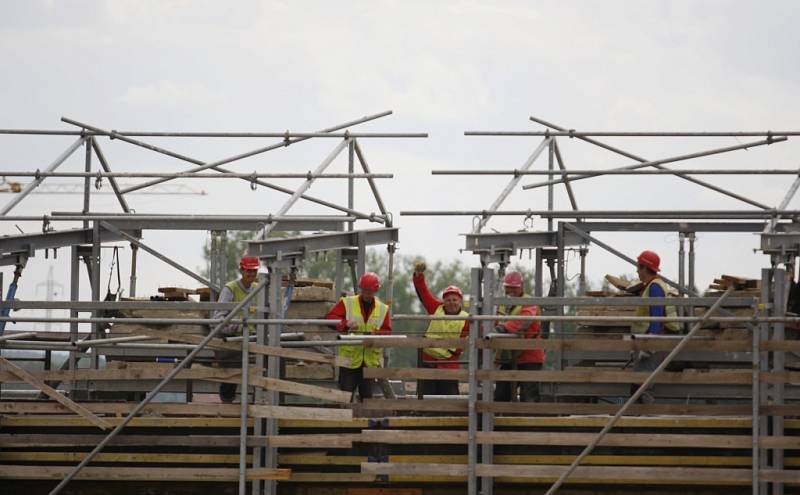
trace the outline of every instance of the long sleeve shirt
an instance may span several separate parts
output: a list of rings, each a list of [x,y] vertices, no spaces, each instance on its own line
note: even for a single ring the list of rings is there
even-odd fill
[[[653,298],[664,298],[667,296],[661,286],[655,283],[649,285],[648,297]],[[649,315],[653,317],[662,317],[666,316],[666,306],[657,306],[651,305],[649,308]],[[647,331],[648,334],[661,334],[664,326],[663,322],[657,321],[651,321]]]
[[[326,316],[326,319],[335,320],[340,320],[335,330],[340,333],[347,333],[347,317],[344,303],[341,298]],[[366,303],[360,295],[359,302],[365,321],[368,320],[372,312],[376,307],[375,303]],[[385,335],[391,334],[392,330],[391,324],[391,320],[388,310],[386,315],[379,330],[374,334]]]
[[[420,301],[428,314],[434,314],[439,307],[443,305],[443,301],[437,298],[432,294],[427,286],[425,278],[423,273],[415,272],[412,278],[415,290]],[[458,363],[446,363],[449,361],[458,361],[462,352],[462,348],[457,348],[451,357],[446,359],[435,358],[423,352],[422,356],[424,363],[437,364],[437,368],[459,368]],[[462,338],[468,337],[469,333],[470,324],[469,320],[465,320],[460,336]]]
[[[521,333],[523,338],[527,338],[540,339],[540,323],[536,321],[512,320],[503,321],[503,325],[509,333],[517,334]],[[545,359],[545,354],[543,349],[527,349],[519,352],[516,360],[517,364],[540,363],[544,363]],[[534,305],[523,305],[518,316],[536,316],[540,313],[538,307]],[[509,307],[506,314],[510,314],[514,307]]]

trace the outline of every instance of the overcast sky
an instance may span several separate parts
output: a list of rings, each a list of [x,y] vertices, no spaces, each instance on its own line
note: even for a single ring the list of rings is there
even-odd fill
[[[312,131],[389,109],[395,114],[357,128],[364,131],[429,132],[429,139],[363,139],[362,147],[373,171],[395,173],[395,179],[380,181],[381,192],[401,231],[400,253],[445,260],[456,257],[475,265],[476,258],[457,253],[473,221],[468,217],[406,217],[398,212],[410,210],[488,209],[509,178],[432,176],[431,169],[509,169],[521,166],[542,138],[464,137],[464,130],[543,130],[528,120],[531,114],[569,128],[588,130],[800,130],[798,2],[693,1],[669,2],[611,1],[371,2],[7,1],[0,2],[1,128],[71,129],[59,120],[63,116],[108,129],[180,131]],[[748,205],[676,178],[619,176],[576,182],[575,191],[581,209],[753,209]],[[240,181],[185,180],[181,182],[206,196],[128,196],[137,213],[273,213],[287,197]],[[768,258],[755,252],[757,235],[699,235],[697,281],[701,289],[722,272],[757,277]],[[0,136],[0,170],[43,169],[74,140],[62,137]],[[788,168],[800,166],[797,140],[670,166],[686,168]],[[229,167],[239,172],[313,170],[338,143],[335,139],[321,139],[268,153]],[[750,138],[684,139],[608,138],[608,142],[652,160],[746,142]],[[100,141],[114,171],[182,171],[190,166],[120,142]],[[148,139],[153,143],[208,162],[255,148],[275,140]],[[665,275],[677,278],[677,235],[597,234],[632,257],[646,247],[662,254]],[[144,241],[194,268],[200,268],[207,232],[146,232]],[[706,179],[767,204],[776,206],[787,190],[792,177],[713,177]],[[38,254],[22,280],[20,298],[46,298],[40,284],[53,264],[57,283],[68,284],[68,251],[62,250],[56,263]],[[581,142],[560,140],[567,167],[578,169],[623,166],[632,162]],[[150,294],[163,285],[196,285],[188,278],[142,253],[138,294]],[[19,215],[81,210],[82,197],[32,195],[10,213]],[[631,267],[595,247],[589,253],[589,278],[597,283],[605,273],[631,273]],[[546,189],[516,189],[501,209],[546,209]],[[346,204],[345,184],[316,183],[308,193]],[[359,188],[355,208],[368,213],[378,210],[363,183]],[[524,229],[522,218],[492,220],[488,227],[503,231]],[[119,211],[112,195],[92,198],[92,211]],[[290,213],[335,214],[333,210],[300,202]],[[84,159],[80,150],[60,169],[80,171]],[[330,167],[329,172],[346,172],[345,153]],[[568,209],[566,194],[557,188],[556,209]],[[41,223],[17,223],[26,233],[41,230]],[[0,234],[18,232],[12,224],[4,222]],[[568,275],[575,275],[578,265],[570,259]],[[533,228],[545,229],[545,222],[536,217]],[[298,181],[274,181],[296,188]],[[533,168],[547,167],[545,156]],[[109,260],[104,261],[104,286]],[[12,271],[4,269],[7,285]],[[789,207],[800,208],[799,197]]]

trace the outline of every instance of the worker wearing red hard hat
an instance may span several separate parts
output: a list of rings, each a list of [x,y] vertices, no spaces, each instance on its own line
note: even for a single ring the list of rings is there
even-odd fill
[[[665,298],[670,296],[669,286],[657,275],[660,270],[660,257],[653,251],[645,250],[637,257],[637,274],[645,286],[641,297]],[[665,330],[672,332],[677,332],[681,329],[677,322],[654,322],[638,322],[633,325],[633,333],[661,334]],[[674,306],[642,306],[637,309],[637,316],[651,316],[655,317],[676,316],[677,314]]]
[[[541,370],[545,359],[544,351],[540,349],[527,349],[520,352],[507,350],[497,352],[495,361],[501,370]],[[499,322],[494,329],[499,333],[514,333],[524,338],[541,339],[540,323],[538,321],[509,320]],[[511,271],[506,274],[503,280],[504,289],[506,297],[531,297],[524,292],[524,277],[519,271]],[[539,308],[534,305],[514,305],[510,306],[500,305],[497,311],[497,315],[526,316],[535,316],[539,314]],[[515,382],[502,381],[496,383],[494,401],[510,401],[517,393]],[[519,387],[519,398],[521,402],[535,402],[539,400],[539,388],[537,382],[520,382]]]
[[[341,298],[326,316],[327,319],[339,320],[336,330],[341,333],[356,334],[391,334],[391,323],[389,307],[375,296],[381,285],[379,276],[373,272],[365,272],[359,279],[359,294],[354,296],[346,296]],[[339,381],[340,389],[354,393],[357,387],[361,399],[371,398],[374,379],[365,379],[363,375],[363,367],[381,367],[382,349],[378,347],[359,345],[339,346],[339,353],[341,357],[349,358],[352,364],[348,367],[339,367]]]
[[[425,278],[426,267],[424,262],[419,261],[415,263],[412,279],[414,287],[419,298],[427,313],[431,315],[457,315],[468,317],[468,313],[463,310],[463,293],[459,287],[451,285],[444,289],[441,300],[435,297],[428,289]],[[430,347],[421,350],[422,368],[450,369],[458,369],[460,366],[458,362],[462,349],[457,347]],[[425,338],[451,339],[464,338],[469,335],[469,320],[431,320],[426,331]],[[418,380],[418,397],[426,395],[458,395],[458,380]]]
[[[239,262],[240,278],[229,282],[223,287],[219,295],[218,302],[225,303],[237,303],[246,298],[256,278],[260,264],[259,259],[254,257],[242,257]],[[228,368],[241,368],[241,354],[236,351],[215,351],[216,365]],[[220,383],[219,395],[222,402],[229,403],[234,401],[237,385],[234,383]],[[231,324],[221,331],[223,336],[233,336],[242,335],[243,331],[241,324]],[[241,312],[237,317],[242,318],[255,312],[255,302],[251,307]],[[228,311],[220,311],[214,314],[214,318],[223,318]]]

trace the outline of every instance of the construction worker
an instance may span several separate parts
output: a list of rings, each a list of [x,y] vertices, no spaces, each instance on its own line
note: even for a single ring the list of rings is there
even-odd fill
[[[644,286],[642,298],[665,298],[670,297],[669,287],[658,275],[660,268],[660,258],[654,251],[645,250],[637,257],[637,273]],[[636,322],[632,328],[633,333],[642,334],[646,333],[655,335],[662,334],[666,330],[670,332],[680,332],[680,325],[676,322],[667,322],[654,321],[650,322]],[[637,316],[663,317],[668,316],[675,317],[677,313],[674,306],[642,306],[637,309]]]
[[[426,267],[424,262],[416,262],[412,278],[414,287],[420,301],[429,315],[451,315],[470,316],[462,309],[463,294],[460,288],[454,285],[449,286],[442,292],[442,300],[437,299],[428,289],[424,274]],[[422,349],[422,368],[457,369],[461,366],[457,362],[463,349],[452,347],[447,348],[437,347],[430,347]],[[469,334],[469,320],[431,320],[426,331],[425,337],[445,339],[466,338]],[[435,380],[418,380],[418,396],[431,395],[458,395],[458,380],[449,380],[437,379]]]
[[[520,352],[507,350],[497,352],[495,362],[501,370],[541,370],[545,359],[544,349],[527,349]],[[518,334],[524,338],[541,339],[540,325],[538,321],[509,320],[498,323],[495,327],[495,332]],[[503,282],[506,297],[531,297],[524,293],[524,279],[521,273],[516,271],[511,271],[505,275]],[[539,307],[532,305],[516,305],[509,307],[500,304],[497,311],[497,315],[524,316],[535,316],[539,314]],[[508,402],[517,396],[517,383],[504,381],[496,384],[494,400]],[[520,382],[519,387],[519,398],[521,402],[537,402],[539,398],[539,387],[537,382]]]
[[[641,297],[646,298],[670,298],[670,291],[668,286],[658,275],[660,268],[660,257],[653,251],[645,250],[637,257],[637,275],[644,285]],[[654,371],[666,356],[666,352],[632,351],[631,356],[634,371]],[[668,332],[676,333],[680,331],[680,326],[678,322],[643,321],[634,323],[631,330],[635,334],[659,335]],[[637,307],[636,316],[662,317],[666,316],[675,317],[677,313],[674,306],[655,305]],[[655,402],[655,398],[649,391],[645,391],[639,398],[640,403],[651,404]],[[639,386],[633,385],[630,392],[633,393]]]
[[[375,296],[380,287],[380,278],[373,272],[366,272],[359,279],[359,295],[342,297],[326,316],[327,319],[339,320],[336,330],[341,333],[354,334],[373,334],[386,335],[391,334],[391,321],[389,313],[389,307]],[[339,372],[339,385],[341,390],[352,392],[354,397],[356,387],[362,399],[372,398],[372,387],[375,379],[364,379],[363,374],[363,367],[381,367],[382,349],[378,347],[359,345],[339,346],[339,355],[351,359],[351,364],[348,368],[340,367]]]
[[[257,277],[260,262],[258,258],[252,257],[242,257],[239,263],[240,278],[229,282],[224,286],[218,297],[218,302],[225,303],[237,303],[245,299]],[[236,351],[215,351],[216,366],[228,368],[241,368],[241,354]],[[223,403],[232,403],[235,397],[237,385],[233,383],[220,383],[219,396]],[[221,336],[225,337],[243,335],[242,324],[228,324],[221,332]],[[237,318],[245,318],[255,311],[255,306],[251,306],[247,311],[242,310]],[[219,311],[214,314],[214,318],[223,318],[227,315],[227,311]]]

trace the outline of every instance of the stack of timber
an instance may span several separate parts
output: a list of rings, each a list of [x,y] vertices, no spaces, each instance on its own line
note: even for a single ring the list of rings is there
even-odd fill
[[[751,298],[755,301],[760,297],[761,287],[761,281],[732,275],[722,275],[715,279],[704,296],[709,297],[719,297],[730,287],[735,288],[730,297]],[[712,337],[718,339],[728,340],[749,339],[751,335],[746,322],[706,322],[699,335]],[[754,313],[753,308],[740,308],[726,308],[725,316],[752,317]],[[696,316],[702,315],[709,307],[698,307],[693,310]]]
[[[279,418],[279,435],[268,437],[248,436],[247,445],[278,447],[278,469],[247,469],[248,479],[278,479],[279,493],[293,495],[316,493],[355,494],[360,489],[381,489],[362,493],[411,494],[464,493],[467,470],[467,420],[466,416],[349,418],[344,411],[304,408],[252,412]],[[706,494],[743,493],[751,481],[751,422],[749,417],[685,416],[681,417],[623,417],[568,482],[564,489],[591,489],[593,494],[615,489],[661,494],[703,487]],[[202,405],[152,404],[100,453],[69,487],[79,490],[99,481],[118,481],[117,488],[138,486],[142,493],[164,494],[192,482],[196,493],[225,493],[237,483],[239,455],[239,405]],[[493,456],[475,466],[479,476],[493,476],[497,493],[540,493],[556,479],[609,418],[605,416],[497,416],[494,430],[477,432],[478,445],[493,446]],[[64,417],[65,410],[54,404],[0,402],[0,475],[5,489],[15,490],[23,480],[49,480],[48,490],[102,439],[103,433],[82,418]],[[791,488],[800,484],[800,420],[786,419],[784,436],[762,436],[759,444],[766,449],[785,449],[785,469],[761,469],[762,480],[782,480]],[[134,404],[84,403],[86,407],[115,425]]]
[[[289,306],[286,311],[286,317],[292,319],[323,319],[333,306],[336,300],[333,289],[333,282],[328,280],[310,279],[299,279],[295,281]],[[284,370],[285,378],[290,379],[308,381],[329,381],[335,379],[335,369],[332,365],[287,359]],[[313,325],[292,325],[285,327],[284,332],[303,332],[305,341],[327,341],[336,340],[338,334],[332,327]],[[327,348],[327,352],[334,353],[333,349]]]

